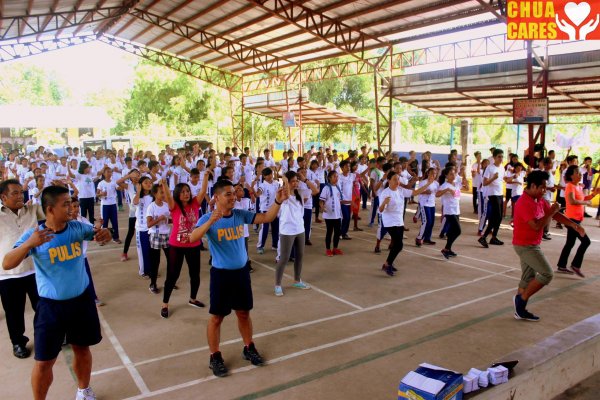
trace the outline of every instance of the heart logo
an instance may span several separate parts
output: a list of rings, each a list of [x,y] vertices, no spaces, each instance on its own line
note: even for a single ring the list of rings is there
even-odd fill
[[[570,2],[565,5],[564,9],[567,16],[576,26],[580,26],[588,17],[591,11],[590,5],[586,2],[582,2],[578,4]]]

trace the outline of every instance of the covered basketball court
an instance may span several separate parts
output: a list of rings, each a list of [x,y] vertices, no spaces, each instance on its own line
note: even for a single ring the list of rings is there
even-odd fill
[[[205,331],[208,312],[185,306],[189,287],[184,274],[170,304],[171,316],[165,321],[159,316],[161,297],[149,294],[146,281],[137,278],[137,257],[125,263],[118,261],[119,247],[90,245],[89,257],[99,295],[108,304],[100,310],[104,340],[93,351],[95,357],[92,385],[101,399],[298,398],[395,399],[400,378],[423,361],[465,372],[472,367],[482,368],[518,349],[531,346],[598,312],[600,233],[587,219],[585,224],[593,241],[584,264],[587,279],[558,276],[530,306],[544,319],[535,325],[514,321],[511,299],[521,275],[517,257],[510,246],[485,250],[477,244],[474,215],[462,216],[463,234],[455,246],[458,257],[448,262],[439,255],[440,246],[416,248],[413,244],[417,226],[410,221],[414,208],[407,214],[408,238],[397,264],[399,275],[390,279],[380,269],[385,255],[373,255],[374,229],[354,233],[352,242],[341,242],[345,256],[324,257],[324,228],[315,223],[302,277],[314,287],[309,291],[294,291],[289,275],[284,282],[285,297],[273,296],[274,252],[249,253],[256,271],[252,276],[255,297],[254,324],[257,347],[269,362],[264,368],[251,367],[241,359],[241,344],[233,318],[227,318],[222,331],[222,353],[233,375],[220,381],[209,371]],[[91,1],[31,0],[27,2],[7,0],[0,2],[0,60],[5,61],[97,40],[229,90],[234,143],[244,146],[244,97],[302,90],[303,83],[367,73],[374,79],[378,146],[390,150],[395,79],[408,68],[430,64],[436,47],[417,44],[438,42],[446,35],[496,27],[503,22],[503,1],[471,0],[441,1],[399,0],[376,1],[328,0],[157,0]],[[0,398],[30,398],[29,377],[32,360],[18,361],[11,356],[9,346],[0,346]],[[59,360],[49,398],[71,397],[75,387],[69,367],[72,355],[66,347]],[[545,76],[533,64],[535,46],[527,46],[527,97],[534,97]],[[553,241],[542,244],[549,260],[555,264],[564,240],[564,232],[553,230]],[[577,373],[589,367],[581,362],[581,369],[564,371],[561,379],[548,379],[547,390],[557,385],[571,385],[581,380]],[[203,252],[200,299],[208,300],[208,256]],[[511,52],[511,48],[484,47],[483,53],[469,52],[464,59]],[[342,56],[336,64],[319,65],[314,62]],[[544,136],[531,131],[530,148]],[[500,236],[508,240],[512,232],[505,225]],[[9,343],[5,329],[1,329],[0,342]],[[464,210],[470,209],[470,198],[464,197]],[[363,222],[368,219],[368,211],[361,211]],[[251,249],[257,237],[251,234]],[[450,60],[463,57],[457,52]]]

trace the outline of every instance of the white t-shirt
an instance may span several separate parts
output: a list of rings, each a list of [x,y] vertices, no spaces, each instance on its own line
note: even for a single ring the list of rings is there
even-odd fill
[[[390,202],[385,206],[384,210],[381,214],[382,222],[385,227],[404,226],[403,214],[404,210],[404,197],[402,192],[402,188],[399,187],[395,190],[388,188],[384,189],[379,196],[381,205],[387,197],[391,198]]]
[[[408,185],[409,182],[412,177],[408,171],[404,170],[399,174],[400,178],[400,182],[404,185]],[[412,195],[412,189],[407,189],[401,188],[403,196],[406,198],[410,198]]]
[[[512,196],[520,196],[523,194],[524,190],[524,186],[523,186],[525,178],[525,171],[521,171],[521,172],[517,174],[513,173],[513,180],[519,182],[512,185]]]
[[[473,187],[478,189],[480,187],[481,183],[481,173],[477,173],[478,169],[481,170],[481,163],[475,162],[472,166],[471,171],[475,173],[475,175],[472,179],[472,185]]]
[[[356,178],[356,174],[349,173],[348,177],[343,175],[344,174],[339,174],[339,178],[338,185],[340,187],[342,194],[342,201],[352,201],[352,194],[354,182]]]
[[[503,196],[503,179],[505,175],[505,169],[501,166],[498,167],[491,163],[486,169],[483,175],[483,179],[489,179],[493,177],[497,172],[499,177],[489,184],[490,185],[485,186],[487,190],[487,196]]]
[[[555,186],[555,181],[554,174],[552,173],[548,173],[549,177],[546,184],[547,188],[554,188]],[[552,196],[554,195],[554,192],[549,191],[545,191],[547,192],[544,195],[544,199],[545,199],[549,202],[553,201],[552,200]]]
[[[77,181],[77,187],[79,194],[79,198],[95,198],[96,193],[92,174],[80,174],[76,171],[75,174]]]
[[[149,205],[146,211],[146,218],[151,217],[155,219],[163,215],[167,217],[167,220],[160,221],[159,223],[149,228],[149,234],[170,234],[170,227],[168,223],[168,219],[170,216],[170,211],[167,202],[163,202],[161,206],[160,206],[153,202]]]
[[[312,210],[313,206],[313,198],[312,191],[308,186],[307,184],[303,182],[299,182],[298,187],[298,192],[303,199],[304,205],[304,209],[308,209]]]
[[[137,231],[142,231],[147,232],[148,230],[147,221],[146,216],[147,218],[147,209],[153,201],[152,196],[146,195],[139,199],[139,202],[136,209],[136,225],[135,227]]]
[[[243,198],[239,200],[236,200],[234,207],[234,209],[247,210],[247,211],[251,210],[251,200],[248,198]],[[244,238],[249,237],[249,235],[248,224],[244,224]]]
[[[303,218],[304,214],[304,207],[303,202],[299,202],[296,198],[294,194],[291,194],[289,198],[282,202],[279,213],[279,233],[285,235],[297,235],[304,232],[304,222]]]
[[[439,187],[439,184],[436,180],[429,185],[428,190],[432,193],[428,194],[419,194],[419,205],[425,207],[435,207],[436,193]],[[420,188],[428,184],[428,180],[422,180],[418,182],[418,187]]]
[[[41,196],[36,197],[36,196],[40,191],[37,187],[33,187],[35,188],[29,190],[29,198],[34,206],[36,204],[41,204]]]
[[[98,184],[98,190],[101,192],[106,192],[106,196],[101,197],[101,206],[110,205],[115,205],[117,202],[117,186],[115,182],[111,180],[111,183],[104,180]]]
[[[279,188],[279,183],[274,180],[271,184],[266,181],[261,182],[257,184],[259,190],[261,190],[260,201],[260,212],[266,212],[272,205],[274,203],[277,191]]]
[[[341,208],[341,203],[340,203],[342,194],[339,186],[326,185],[322,190],[320,196],[320,200],[324,201],[323,217],[326,219],[342,219]]]
[[[454,192],[450,193],[445,193],[441,197],[442,206],[444,215],[460,215],[460,198],[461,196],[460,185],[456,184],[456,182],[453,184],[446,182],[439,187],[439,191],[441,191],[450,188]]]

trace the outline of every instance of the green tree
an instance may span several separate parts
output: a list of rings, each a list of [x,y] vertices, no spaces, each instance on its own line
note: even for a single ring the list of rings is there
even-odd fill
[[[38,105],[62,105],[65,100],[69,98],[69,93],[64,86],[52,72],[48,72],[40,68],[19,62],[13,62],[0,65],[0,104]]]

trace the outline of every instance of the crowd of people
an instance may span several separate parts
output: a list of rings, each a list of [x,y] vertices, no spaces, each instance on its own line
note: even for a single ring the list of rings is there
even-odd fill
[[[210,299],[207,332],[210,354],[209,367],[217,377],[229,374],[219,348],[221,322],[234,310],[244,345],[242,356],[256,366],[265,362],[253,343],[250,310],[254,307],[251,280],[253,254],[265,254],[271,232],[271,249],[276,266],[272,293],[277,297],[285,295],[282,279],[287,262],[294,262],[294,289],[312,289],[302,278],[303,256],[311,248],[327,257],[344,256],[343,243],[352,240],[352,233],[377,226],[373,253],[382,253],[382,239],[390,235],[389,253],[380,270],[391,278],[399,272],[395,262],[407,239],[406,205],[415,204],[415,246],[436,246],[435,237],[445,240],[439,255],[446,259],[458,256],[452,248],[461,234],[461,196],[472,184],[472,207],[478,218],[478,243],[485,248],[504,245],[499,228],[506,217],[514,228],[512,242],[524,273],[514,300],[515,318],[534,322],[540,319],[526,309],[528,299],[551,281],[555,272],[584,277],[583,262],[590,240],[581,224],[594,197],[600,194],[591,157],[585,157],[582,164],[574,154],[557,161],[554,151],[537,155],[528,166],[514,153],[506,158],[502,149],[491,148],[488,159],[475,151],[473,163],[460,159],[454,150],[441,163],[427,151],[419,157],[412,151],[405,157],[363,147],[344,156],[334,149],[312,148],[301,156],[289,149],[277,163],[268,149],[253,155],[248,148],[202,149],[196,145],[191,150],[166,148],[158,152],[67,148],[65,156],[58,157],[42,147],[28,155],[13,151],[7,154],[0,185],[3,268],[0,272],[0,293],[15,357],[29,357],[24,319],[26,295],[36,311],[34,325],[36,363],[31,377],[35,399],[44,399],[52,381],[52,367],[64,342],[73,346],[78,387],[77,400],[96,398],[89,385],[92,359],[89,347],[101,341],[97,307],[104,305],[95,290],[86,252],[88,241],[96,240],[101,247],[111,242],[122,247],[120,261],[128,262],[131,244],[135,237],[139,277],[147,279],[149,292],[162,295],[161,318],[170,318],[169,303],[186,261],[190,282],[189,306],[201,308],[206,305],[198,299],[202,251],[210,251]],[[542,240],[551,240],[550,225],[553,218],[557,229],[567,229],[566,239],[554,272],[539,246]],[[310,239],[313,224],[325,225],[324,244]],[[119,233],[119,214],[128,209],[127,233],[123,242]],[[166,263],[166,278],[161,289],[158,279],[162,252]],[[438,235],[434,234],[436,212],[442,216]],[[256,249],[249,248],[251,232],[256,234]],[[580,244],[572,261],[569,256],[578,239]]]

